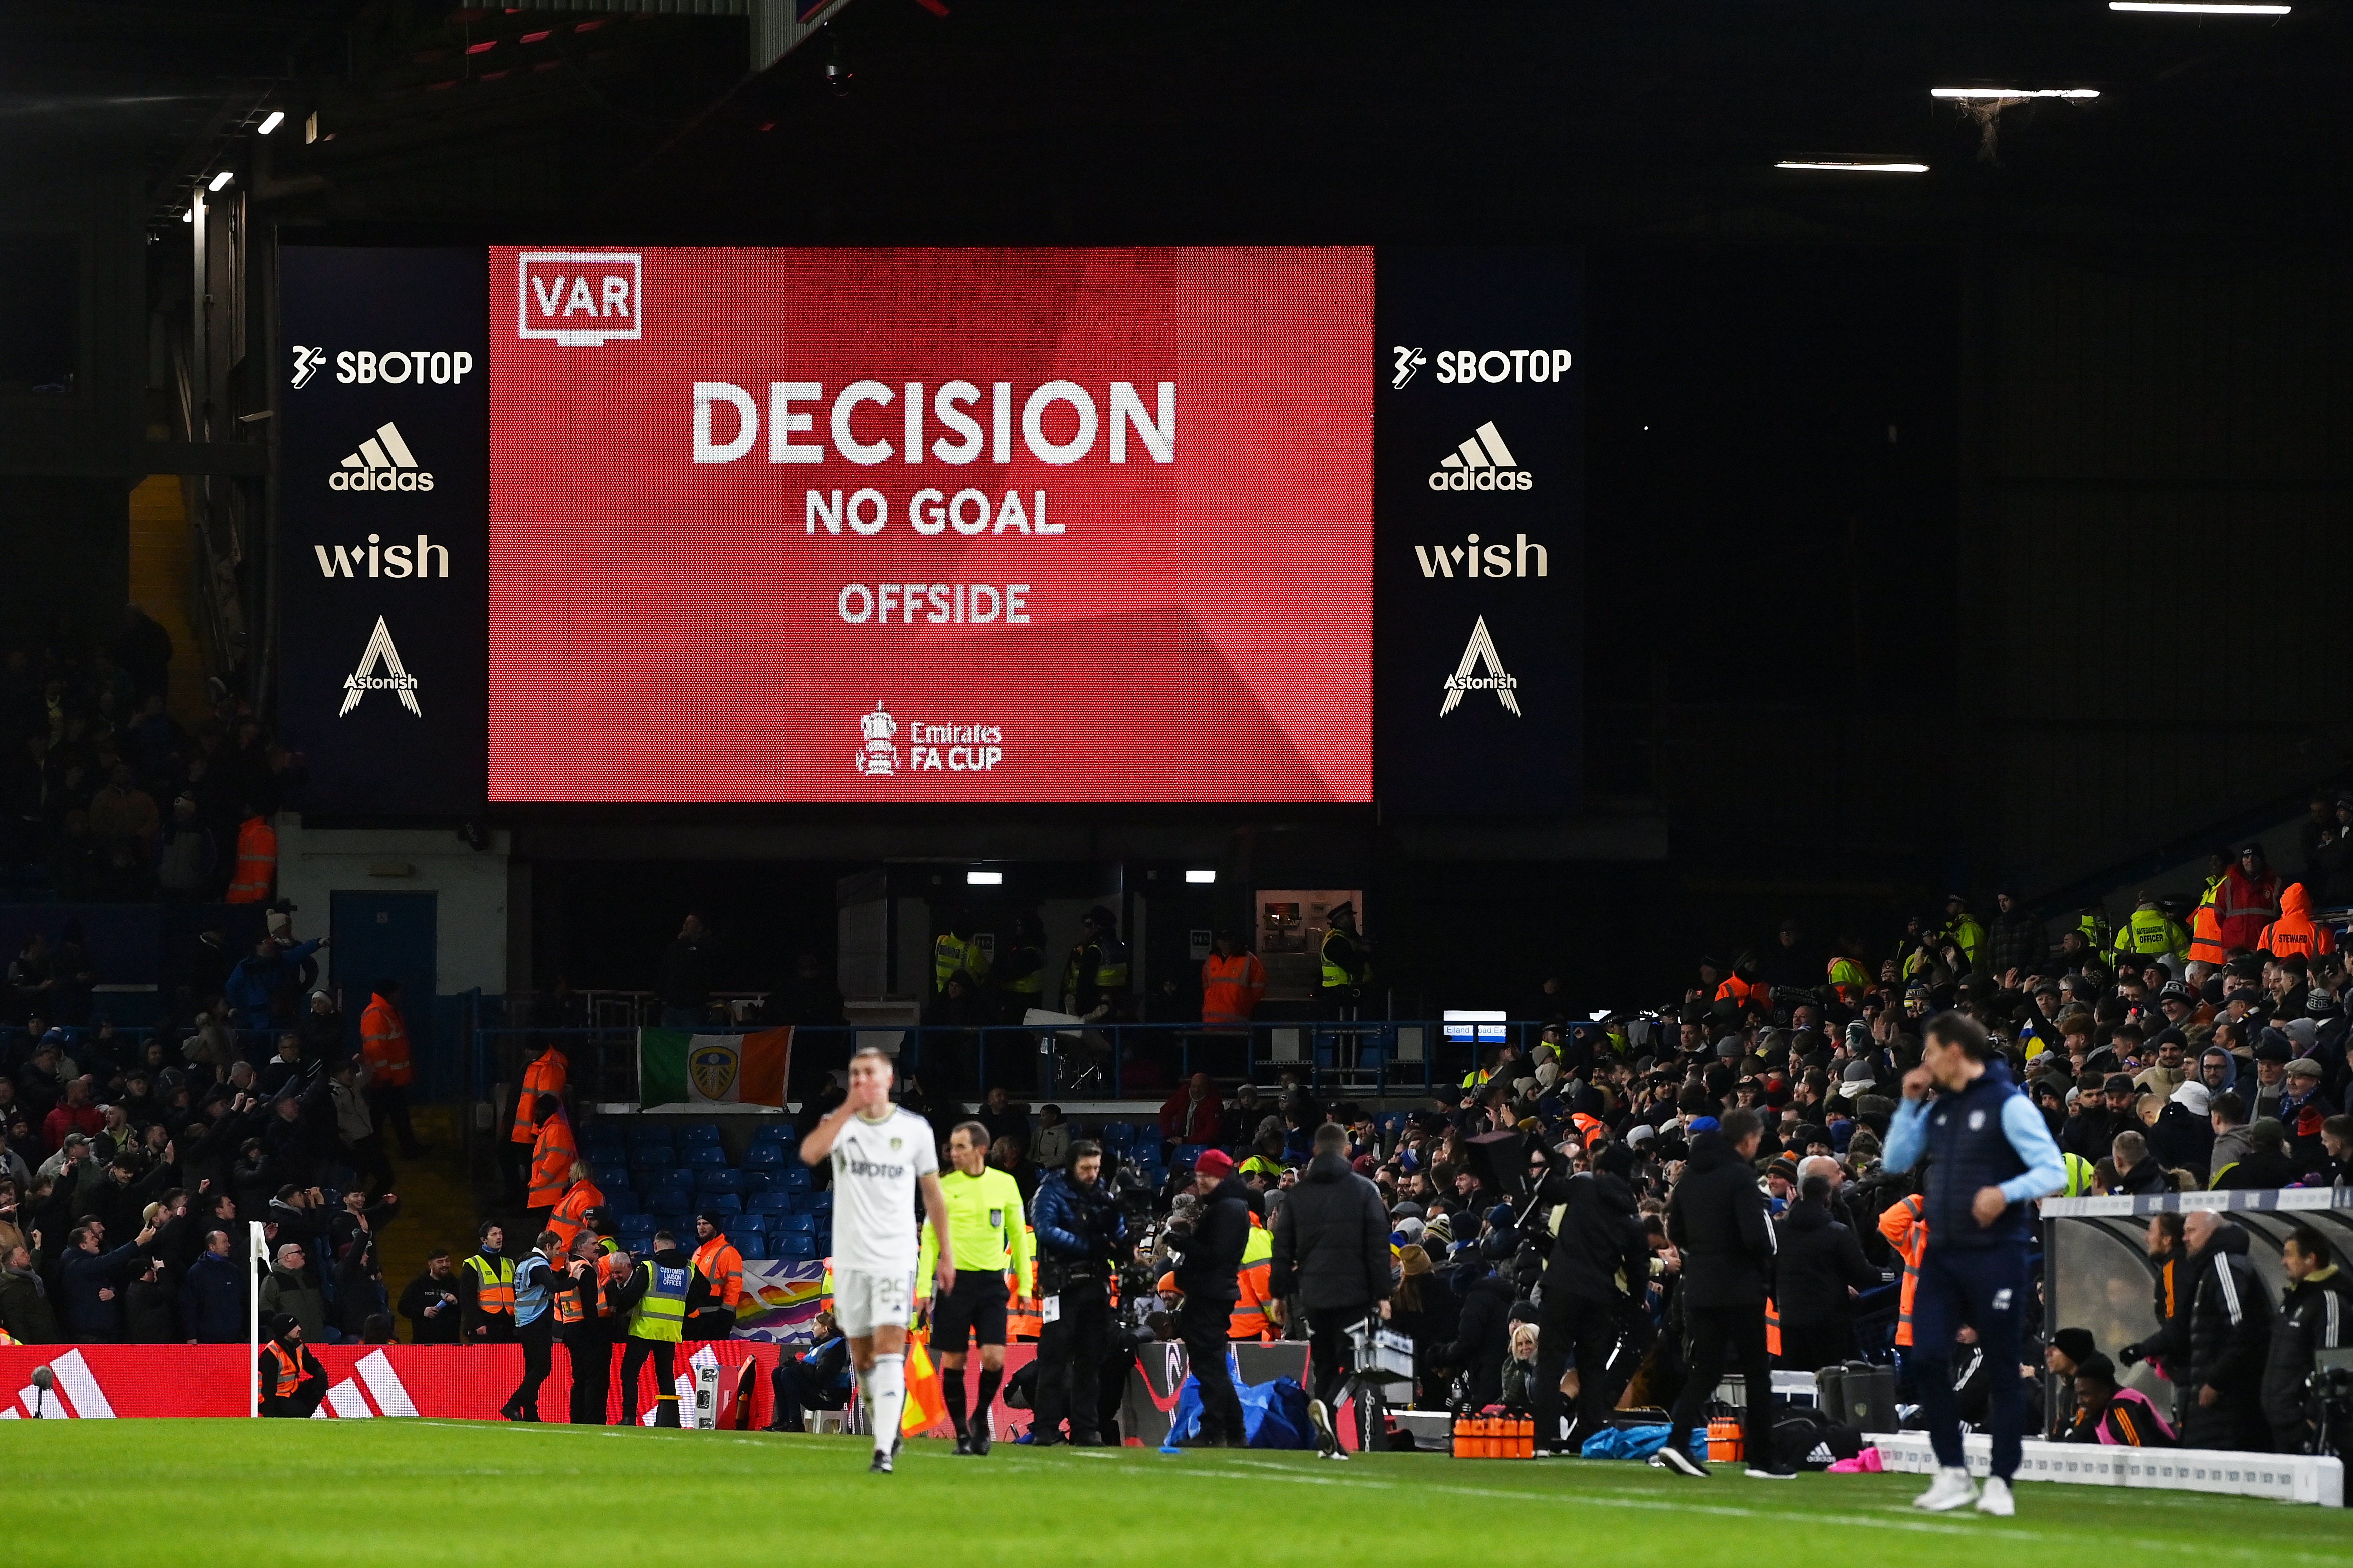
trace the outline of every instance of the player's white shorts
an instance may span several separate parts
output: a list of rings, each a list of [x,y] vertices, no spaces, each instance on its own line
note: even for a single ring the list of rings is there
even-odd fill
[[[876,1327],[888,1326],[904,1329],[911,1320],[914,1280],[913,1270],[883,1272],[849,1269],[836,1272],[834,1282],[834,1308],[837,1329],[848,1339],[870,1338]]]

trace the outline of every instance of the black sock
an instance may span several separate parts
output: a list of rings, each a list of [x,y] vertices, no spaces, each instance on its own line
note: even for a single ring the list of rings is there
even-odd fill
[[[983,1422],[990,1421],[990,1413],[1004,1375],[1001,1369],[991,1370],[984,1367],[981,1373],[977,1391],[976,1414]]]
[[[967,1436],[965,1376],[964,1368],[947,1369],[942,1368],[940,1380],[943,1398],[957,1437],[963,1438]]]

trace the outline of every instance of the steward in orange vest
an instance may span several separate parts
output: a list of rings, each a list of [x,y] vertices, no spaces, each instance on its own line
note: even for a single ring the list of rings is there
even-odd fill
[[[278,854],[278,838],[269,816],[258,812],[240,824],[237,839],[235,867],[225,901],[233,904],[267,902],[272,896]]]
[[[303,1342],[301,1326],[291,1314],[279,1313],[269,1321],[271,1338],[264,1342],[255,1371],[259,1385],[259,1412],[265,1417],[307,1418],[317,1411],[328,1386],[326,1374],[311,1350]]]
[[[698,1216],[695,1228],[700,1244],[691,1258],[697,1279],[691,1286],[683,1338],[688,1341],[715,1341],[731,1339],[743,1294],[743,1258],[724,1235],[720,1214],[707,1210]]]
[[[406,1088],[413,1082],[413,1062],[404,1018],[397,1005],[398,982],[388,979],[377,982],[363,1016],[361,1027],[361,1052],[369,1068],[371,1085]]]
[[[1913,1318],[1918,1275],[1927,1238],[1927,1227],[1923,1217],[1926,1196],[1915,1193],[1883,1212],[1878,1222],[1881,1233],[1904,1259],[1898,1321],[1894,1342],[1898,1346],[1910,1347],[1914,1342]]]
[[[1201,976],[1203,992],[1202,1022],[1206,1029],[1225,1032],[1245,1030],[1267,984],[1263,967],[1254,953],[1239,949],[1233,931],[1221,930],[1216,933],[1212,955],[1203,963]]]
[[[2281,915],[2263,930],[2256,946],[2278,959],[2295,953],[2309,961],[2335,951],[2334,937],[2327,928],[2317,926],[2310,917],[2310,897],[2303,883],[2291,884],[2280,894]]]
[[[573,1167],[578,1160],[578,1150],[558,1100],[554,1095],[543,1094],[536,1099],[533,1113],[535,1130],[527,1201],[528,1207],[553,1209],[571,1183]]]
[[[605,1204],[606,1196],[589,1175],[586,1164],[575,1159],[571,1167],[571,1183],[551,1214],[547,1227],[557,1234],[565,1251],[570,1251],[578,1235],[588,1226],[590,1212]]]
[[[533,1111],[536,1097],[543,1095],[562,1096],[568,1079],[568,1061],[552,1043],[525,1068],[517,1098],[509,1142],[526,1144],[534,1142],[537,1120]]]

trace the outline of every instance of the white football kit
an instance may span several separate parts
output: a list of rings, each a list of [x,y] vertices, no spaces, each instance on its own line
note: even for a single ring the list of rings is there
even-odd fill
[[[879,1122],[853,1114],[838,1131],[830,1152],[835,1242],[833,1256],[835,1311],[838,1329],[849,1339],[870,1338],[877,1326],[905,1327],[912,1315],[918,1248],[917,1178],[939,1171],[933,1130],[923,1118],[894,1106]]]

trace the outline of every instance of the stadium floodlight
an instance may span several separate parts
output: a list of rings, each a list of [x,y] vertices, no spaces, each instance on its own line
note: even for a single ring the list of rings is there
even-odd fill
[[[1004,881],[1004,873],[1000,870],[972,869],[966,872],[967,886],[1001,886]]]
[[[2291,13],[2292,5],[2285,4],[2256,3],[2231,3],[2227,0],[2109,0],[2108,8],[2114,11],[2172,13],[2232,16],[2284,16]]]
[[[1825,160],[1782,160],[1774,164],[1778,169],[1808,171],[1854,172],[1883,174],[1920,174],[1928,172],[1929,164],[1907,162]]]
[[[287,119],[283,110],[272,110],[258,127],[258,134],[266,136],[270,134]]]
[[[214,193],[221,192],[233,179],[233,172],[225,170],[216,175],[210,182],[207,188]]]
[[[195,214],[195,208],[193,205],[181,214],[180,222],[192,224]]]
[[[1217,879],[1217,871],[1213,868],[1188,868],[1185,873],[1186,883],[1198,885],[1214,884]]]
[[[2015,100],[2054,99],[2076,100],[2095,99],[2100,96],[2099,90],[2086,88],[2042,89],[1960,87],[1936,87],[1930,90],[1933,98],[1957,100]]]

